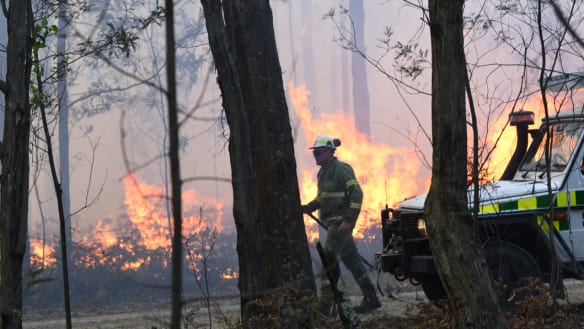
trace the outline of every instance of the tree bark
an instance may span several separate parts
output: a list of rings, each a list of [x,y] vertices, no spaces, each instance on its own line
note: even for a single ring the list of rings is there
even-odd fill
[[[465,96],[465,61],[463,37],[463,10],[464,0],[429,0],[429,7],[432,56],[432,127],[433,149],[432,180],[429,194],[426,200],[425,209],[431,246],[448,298],[451,317],[451,328],[507,328],[494,291],[486,264],[480,250],[480,242],[473,232],[473,228],[467,200],[467,158]]]
[[[174,21],[174,5],[173,0],[165,0],[166,26],[166,66],[167,74],[166,95],[168,110],[169,144],[169,151],[168,160],[170,165],[171,185],[171,199],[173,224],[172,247],[172,279],[171,296],[172,300],[171,321],[171,329],[177,329],[181,328],[182,316],[182,269],[183,259],[182,218],[182,182],[180,173],[179,136],[178,110],[176,86],[176,65]]]
[[[236,66],[240,77],[244,100],[248,111],[248,122],[251,129],[252,157],[260,218],[266,270],[269,287],[276,288],[288,285],[310,290],[315,290],[311,267],[311,263],[303,219],[300,210],[300,198],[292,135],[273,27],[271,8],[267,0],[249,1],[232,1],[226,18],[228,34],[234,36],[233,44],[236,57]]]
[[[220,1],[212,0],[202,0],[210,47],[213,55],[218,75],[218,81],[222,94],[223,105],[230,129],[229,148],[232,176],[233,194],[234,200],[233,211],[237,232],[237,248],[239,263],[239,286],[241,302],[241,315],[243,323],[247,323],[257,314],[257,310],[250,306],[253,300],[263,297],[267,292],[267,286],[262,256],[259,216],[255,192],[255,182],[251,154],[251,140],[246,110],[239,79],[231,49],[228,40]]]
[[[316,294],[309,251],[300,206],[299,191],[291,130],[273,29],[271,9],[267,0],[245,1],[223,1],[224,25],[223,27],[219,1],[203,0],[210,44],[218,72],[223,101],[230,129],[230,149],[234,194],[234,215],[238,232],[238,251],[240,267],[240,290],[242,294],[242,316],[244,321],[249,318],[244,306],[247,301],[270,292],[285,293],[285,288],[304,289],[309,294]],[[290,327],[298,326],[298,323],[289,323]]]
[[[14,0],[9,3],[7,61],[5,104],[5,116],[3,138],[0,148],[0,160],[2,164],[2,174],[0,178],[0,310],[0,329],[22,328],[22,263],[26,248],[28,209],[29,166],[29,144],[30,124],[29,88],[31,68],[31,55],[33,19],[30,0]]]

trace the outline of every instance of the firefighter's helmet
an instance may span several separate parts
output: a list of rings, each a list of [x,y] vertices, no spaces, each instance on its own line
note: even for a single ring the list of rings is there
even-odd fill
[[[321,148],[328,148],[334,150],[335,150],[337,146],[340,146],[340,140],[336,138],[334,139],[327,135],[321,135],[317,137],[312,146],[310,149]]]

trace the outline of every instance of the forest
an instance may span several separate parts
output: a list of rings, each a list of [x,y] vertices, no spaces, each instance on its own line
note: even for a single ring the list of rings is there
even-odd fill
[[[25,328],[38,314],[53,313],[65,328],[74,328],[81,308],[97,315],[117,309],[133,312],[127,305],[167,310],[163,322],[149,327],[325,328],[576,328],[582,326],[578,288],[564,288],[561,263],[553,253],[549,273],[520,287],[529,289],[511,309],[504,303],[477,228],[484,210],[479,205],[481,187],[503,176],[517,137],[510,125],[510,113],[533,111],[536,127],[564,109],[583,107],[579,84],[555,90],[550,84],[555,76],[583,77],[583,11],[576,0],[467,2],[460,0],[399,1],[219,0],[184,1],[160,0],[1,0],[0,25],[0,167],[0,328]],[[317,196],[317,164],[309,147],[320,135],[330,135],[342,141],[335,156],[351,165],[364,196],[358,217],[351,230],[360,255],[383,303],[379,310],[356,316],[338,302],[338,317],[320,313],[322,276],[333,281],[316,246],[329,234],[315,216],[303,214],[302,206]],[[444,299],[434,301],[420,276],[404,282],[401,274],[383,272],[378,254],[386,249],[384,210],[403,209],[404,200],[425,194],[422,210],[437,281]],[[345,266],[340,272],[355,307],[363,297]],[[220,305],[223,300],[236,300],[237,310],[227,318]],[[551,228],[557,220],[553,204],[541,214]],[[569,238],[575,255],[579,255],[578,234],[570,225]],[[397,300],[413,309],[400,315],[390,311]],[[547,179],[549,198],[555,197],[553,178]],[[578,280],[566,283],[567,287],[580,287]]]

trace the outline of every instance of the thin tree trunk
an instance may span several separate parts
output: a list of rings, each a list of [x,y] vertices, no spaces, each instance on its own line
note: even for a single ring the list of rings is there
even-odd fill
[[[71,247],[72,243],[72,236],[70,212],[70,197],[69,152],[69,136],[68,121],[69,115],[68,100],[67,77],[67,61],[65,56],[66,48],[67,7],[67,0],[60,0],[58,12],[57,58],[57,89],[59,121],[59,163],[61,186],[63,207],[65,218],[65,229],[67,246]],[[70,248],[66,258],[70,259]]]
[[[0,160],[2,164],[0,195],[0,329],[22,328],[22,263],[26,248],[28,209],[29,167],[29,148],[30,122],[31,117],[29,99],[29,86],[30,80],[33,18],[30,0],[12,0],[9,4],[6,80],[3,86],[5,97],[5,116],[3,138],[0,147]]]
[[[359,52],[352,52],[351,61],[352,59],[353,97],[353,106],[356,129],[366,136],[370,138],[370,101],[367,78],[366,71],[366,62]],[[365,15],[364,10],[363,0],[350,0],[349,10],[354,26],[354,30],[353,41],[356,48],[365,53],[364,39],[365,35],[364,30]]]
[[[59,123],[59,159],[60,181],[60,190],[56,190],[60,206],[59,210],[60,222],[62,222],[61,234],[62,254],[62,267],[64,283],[64,299],[67,328],[71,328],[71,304],[70,300],[68,264],[71,254],[70,249],[72,245],[72,236],[70,210],[69,150],[68,107],[67,72],[67,62],[65,57],[66,45],[67,7],[67,0],[60,0],[59,4],[58,13],[57,58],[57,88]],[[50,141],[46,119],[43,111],[43,123],[45,130],[47,142]],[[53,177],[55,184],[58,184],[58,177]],[[54,161],[51,161],[51,167],[54,168]],[[52,153],[52,148],[48,148],[49,152]]]
[[[317,69],[315,68],[314,51],[313,43],[314,27],[310,19],[314,12],[312,2],[314,0],[300,0],[301,24],[297,32],[301,32],[301,42],[302,54],[301,59],[303,71],[303,82],[312,93],[308,95],[310,102],[316,109],[317,113],[323,111],[319,104],[319,97],[311,96],[317,93],[317,80],[315,77],[315,72]]]
[[[181,328],[182,295],[182,265],[183,261],[182,242],[182,202],[181,198],[182,184],[180,173],[178,112],[177,102],[176,87],[175,39],[174,32],[174,7],[173,0],[165,0],[166,22],[166,52],[167,86],[166,92],[168,107],[169,147],[169,157],[171,177],[171,192],[172,212],[174,228],[172,243],[172,302],[171,325],[171,329],[177,329]]]
[[[49,130],[48,121],[46,117],[46,109],[45,104],[40,104],[39,108],[42,120],[43,129],[47,146],[47,152],[52,180],[58,207],[59,223],[60,236],[61,256],[61,267],[63,282],[63,295],[65,308],[66,326],[67,329],[72,329],[69,278],[68,263],[69,259],[68,256],[66,224],[65,220],[64,203],[62,197],[62,191],[58,176],[53,152],[52,139]],[[41,69],[36,69],[35,72],[37,83],[37,92],[42,96],[44,91],[43,86]],[[35,53],[35,62],[39,63],[38,54]]]
[[[464,0],[429,0],[430,25],[432,49],[432,124],[433,156],[431,188],[425,203],[425,212],[429,231],[431,247],[448,297],[450,314],[452,319],[451,328],[507,328],[493,288],[488,270],[481,255],[478,237],[473,234],[473,228],[467,200],[467,160],[465,94],[466,70],[462,29]]]

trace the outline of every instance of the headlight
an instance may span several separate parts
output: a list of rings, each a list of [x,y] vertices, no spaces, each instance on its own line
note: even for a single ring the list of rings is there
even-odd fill
[[[417,223],[417,228],[419,232],[423,237],[427,237],[426,224],[424,219],[420,218]]]

